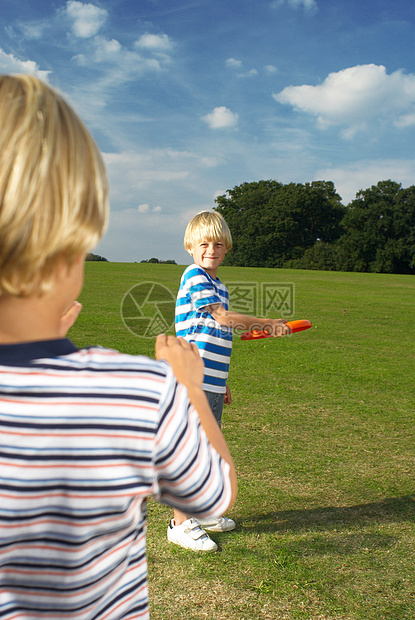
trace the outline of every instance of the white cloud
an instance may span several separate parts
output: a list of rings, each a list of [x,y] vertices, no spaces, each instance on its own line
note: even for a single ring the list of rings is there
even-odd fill
[[[155,52],[159,51],[164,52],[170,51],[174,45],[168,35],[164,34],[159,35],[155,34],[145,33],[135,42],[135,46],[137,47]]]
[[[318,10],[318,6],[316,0],[275,0],[271,6],[278,7],[284,4],[288,4],[291,7],[295,9],[300,8],[304,8],[306,12],[314,13]]]
[[[133,80],[148,72],[159,72],[170,59],[165,56],[151,57],[144,57],[136,51],[132,51],[122,45],[115,39],[110,39],[100,36],[96,36],[89,40],[86,49],[82,48],[80,52],[72,57],[73,62],[82,67],[89,67],[99,63],[104,71],[98,75],[96,80],[88,84],[88,92],[95,92],[98,101],[101,97],[101,103],[105,102],[107,94],[115,87]],[[82,90],[78,87],[78,99]]]
[[[414,185],[415,171],[415,161],[407,160],[361,160],[344,166],[323,168],[317,171],[315,176],[315,180],[329,180],[333,182],[337,191],[342,198],[344,204],[347,204],[354,200],[358,191],[367,189],[381,181],[390,180],[401,183],[403,187],[408,187]]]
[[[151,57],[143,60],[154,63],[158,63],[158,70],[167,67],[172,61],[171,55],[174,45],[172,41],[167,34],[157,34],[145,33],[134,43],[134,47],[141,53],[149,55]]]
[[[184,230],[185,226],[176,215],[154,213],[150,211],[143,213],[136,208],[127,208],[111,212],[108,232],[94,251],[110,260],[123,261],[133,261],[147,260],[152,257],[156,257],[162,260],[172,259],[177,260],[178,256],[177,248],[181,248]],[[184,248],[180,255],[184,257]]]
[[[215,107],[212,112],[201,118],[209,125],[210,128],[215,129],[230,128],[236,126],[236,125],[240,116],[236,113],[234,113],[225,106]]]
[[[111,190],[111,202],[119,208],[128,205],[137,200],[137,196],[141,196],[142,200],[139,204],[144,205],[149,203],[145,198],[146,193],[150,192],[155,195],[154,202],[159,205],[164,203],[159,197],[165,196],[164,192],[169,183],[173,187],[178,183],[193,183],[193,179],[198,178],[199,171],[218,165],[219,159],[209,158],[186,151],[178,151],[170,149],[151,149],[141,152],[125,151],[121,153],[104,153],[104,158],[109,174]]]
[[[9,74],[16,73],[14,74],[26,73],[34,75],[46,82],[51,71],[41,70],[36,62],[29,60],[21,60],[17,58],[12,54],[8,54],[0,48],[0,73]]]
[[[219,196],[227,195],[227,191],[225,190],[216,190],[213,195],[213,198],[214,202]]]
[[[248,77],[249,78],[258,75],[258,71],[256,69],[252,69],[246,72],[238,74],[238,78],[244,78]]]
[[[314,0],[288,0],[288,4],[294,8],[303,7],[304,7],[306,11],[310,11],[313,12],[317,10],[317,2]]]
[[[273,65],[266,65],[265,67],[265,71],[268,73],[273,74],[278,72],[278,68]]]
[[[124,51],[121,45],[117,40],[113,39],[110,40],[100,36],[94,37],[94,49],[95,47],[94,60],[97,62],[109,61],[113,60],[117,60]]]
[[[142,45],[135,44],[135,48],[141,48],[146,55],[142,55],[138,49],[132,50],[125,47],[116,39],[108,39],[98,34],[88,41],[88,49],[73,56],[73,60],[80,66],[86,66],[92,63],[107,63],[114,67],[117,73],[112,75],[110,69],[108,69],[108,77],[112,82],[114,77],[118,76],[119,83],[125,82],[135,78],[147,71],[159,71],[171,62],[171,57],[163,51],[172,47],[167,35],[143,35],[142,39],[145,38]]]
[[[138,205],[138,212],[142,214],[151,213],[149,212],[156,213],[160,213],[162,210],[161,206],[157,206],[153,208],[151,208],[149,204],[145,203]]]
[[[75,35],[80,38],[89,38],[95,36],[99,31],[105,22],[108,16],[108,12],[106,10],[89,3],[85,4],[76,0],[69,0],[66,4],[65,11],[66,15],[73,21],[72,30]]]
[[[290,86],[273,96],[279,103],[292,105],[296,109],[316,116],[320,127],[324,128],[330,125],[347,125],[350,129],[343,134],[348,138],[362,127],[364,123],[376,117],[383,117],[398,125],[405,125],[415,112],[415,75],[411,74],[407,75],[400,70],[388,75],[385,67],[381,65],[370,64],[351,67],[329,75],[322,83],[316,86],[307,85],[297,86]]]
[[[136,194],[160,184],[182,181],[189,176],[189,171],[185,157],[177,161],[172,160],[167,152],[162,150],[150,150],[144,153],[129,152],[104,154],[104,158],[108,169],[110,179],[112,199],[113,204],[129,204]]]
[[[234,58],[228,58],[226,61],[226,66],[230,67],[231,68],[241,68],[242,66],[242,61],[238,60]]]
[[[45,23],[40,21],[36,22],[34,21],[29,23],[20,22],[18,26],[22,32],[25,38],[32,40],[38,40],[42,38],[44,34],[45,27]]]
[[[403,115],[395,121],[395,125],[400,128],[404,128],[409,127],[415,125],[415,112],[404,115]]]
[[[232,69],[242,69],[243,65],[242,61],[238,60],[234,58],[228,58],[226,61],[226,66]],[[237,73],[237,77],[240,78],[252,77],[258,75],[258,72],[255,68],[250,70],[242,72]]]
[[[139,152],[131,149],[118,153],[104,153],[104,159],[109,176],[111,211],[109,230],[105,238],[99,245],[98,253],[110,260],[133,261],[149,258],[155,256],[161,259],[174,259],[183,265],[189,258],[183,247],[183,237],[186,226],[191,217],[202,210],[211,209],[213,205],[212,196],[213,188],[211,174],[205,179],[205,169],[224,162],[216,156],[208,156],[204,153],[168,149],[146,149]],[[121,140],[118,147],[122,148]]]

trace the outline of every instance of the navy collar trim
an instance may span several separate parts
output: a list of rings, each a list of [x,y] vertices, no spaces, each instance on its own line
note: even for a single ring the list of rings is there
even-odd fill
[[[23,365],[34,360],[44,358],[53,358],[71,354],[78,350],[72,342],[68,339],[59,339],[55,340],[51,340],[0,345],[0,365]]]

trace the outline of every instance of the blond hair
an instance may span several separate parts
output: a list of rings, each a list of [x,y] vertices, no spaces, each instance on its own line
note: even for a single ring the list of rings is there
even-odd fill
[[[220,213],[213,211],[203,211],[193,217],[187,226],[184,238],[184,247],[188,252],[198,243],[202,241],[215,242],[222,241],[228,251],[232,246],[232,238],[230,230],[226,222]]]
[[[62,259],[70,266],[77,256],[92,249],[105,231],[108,218],[108,184],[104,165],[99,151],[88,130],[74,111],[59,94],[37,78],[27,75],[0,76],[0,293],[23,297],[46,292],[51,287],[56,261]]]

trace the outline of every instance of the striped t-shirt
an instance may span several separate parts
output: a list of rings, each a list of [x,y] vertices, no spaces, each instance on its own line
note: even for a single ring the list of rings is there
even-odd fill
[[[149,495],[188,514],[221,515],[226,510],[230,497],[229,467],[208,442],[196,412],[189,403],[186,389],[176,382],[169,364],[101,348],[77,350],[69,340],[62,340],[0,346],[0,616],[3,620],[20,619],[117,620],[148,619],[147,567],[145,538],[146,518],[146,499]]]
[[[232,329],[220,325],[209,312],[205,310],[206,306],[214,304],[222,304],[227,311],[229,307],[229,294],[227,288],[218,278],[214,279],[207,272],[197,265],[193,264],[186,268],[182,276],[176,302],[175,317],[176,334],[197,345],[204,362],[204,377],[203,390],[218,393],[225,393],[232,347]]]

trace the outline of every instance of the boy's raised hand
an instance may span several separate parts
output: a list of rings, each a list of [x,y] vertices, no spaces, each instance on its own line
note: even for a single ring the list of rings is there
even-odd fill
[[[212,413],[205,394],[201,388],[204,374],[204,364],[196,345],[188,342],[183,338],[159,334],[156,339],[155,347],[156,359],[167,361],[171,366],[178,382],[187,388],[190,402],[197,412],[202,426],[211,445],[228,464],[230,468],[230,478],[232,492],[228,507],[232,506],[236,498],[237,488],[236,473],[232,458],[220,428]]]
[[[188,389],[192,387],[201,387],[203,382],[204,368],[203,360],[200,356],[196,345],[188,342],[183,338],[172,336],[168,336],[164,334],[157,335],[155,346],[155,354],[157,360],[166,360],[171,366],[178,382],[186,386]]]

